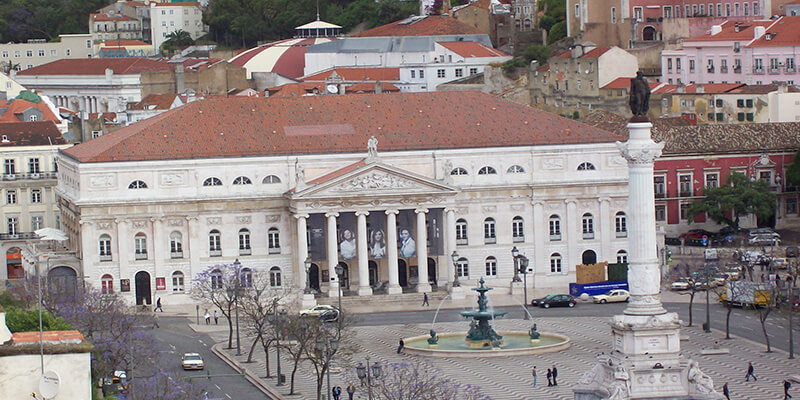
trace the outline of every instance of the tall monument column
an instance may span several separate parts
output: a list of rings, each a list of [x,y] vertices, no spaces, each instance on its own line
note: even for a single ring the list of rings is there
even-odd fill
[[[596,364],[583,375],[573,390],[575,400],[617,400],[640,399],[679,400],[720,399],[725,398],[715,391],[712,380],[700,370],[698,363],[680,357],[680,322],[677,314],[665,311],[660,299],[660,276],[656,246],[653,175],[653,161],[662,154],[663,143],[652,142],[650,129],[652,125],[645,116],[648,108],[649,87],[639,72],[631,84],[631,106],[634,116],[628,125],[630,139],[625,143],[616,142],[621,154],[629,163],[629,215],[628,219],[629,255],[628,279],[631,296],[623,315],[615,315],[612,322],[613,351],[599,356]]]

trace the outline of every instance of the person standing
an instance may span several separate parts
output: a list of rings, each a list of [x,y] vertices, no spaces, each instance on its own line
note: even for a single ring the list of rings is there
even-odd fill
[[[422,306],[430,306],[429,303],[429,299],[427,293],[423,293],[424,297],[423,296],[423,301]]]
[[[215,325],[219,325],[218,324],[219,315],[218,310],[214,310],[213,316],[214,318]]]
[[[348,394],[348,400],[353,400],[354,398],[354,394],[356,390],[355,386],[351,383],[350,383],[346,389]]]
[[[791,389],[791,382],[787,381],[789,380],[784,380],[783,384],[784,392],[784,400],[787,400],[792,398],[792,397],[789,393],[790,387]]]
[[[548,385],[546,386],[550,387],[553,386],[552,383],[552,373],[551,369],[547,369],[546,377],[548,381]]]
[[[332,390],[333,399],[336,400],[340,400],[341,393],[341,389],[340,386],[335,386]]]
[[[210,323],[211,316],[208,309],[206,309],[205,312],[204,317],[206,324],[207,325],[211,324]]]
[[[400,337],[399,342],[397,349],[397,354],[401,354],[401,353],[404,348],[405,344],[404,345],[404,340],[401,338]]]
[[[727,400],[730,400],[730,395],[728,386],[728,382],[725,382],[722,388],[723,390],[723,394]]]
[[[161,297],[157,298],[156,306],[153,311],[154,313],[157,310],[161,311],[163,313],[162,303],[161,302]]]
[[[552,370],[552,376],[553,386],[557,386],[557,369],[555,365],[553,365]]]
[[[536,387],[537,385],[537,373],[536,366],[533,366],[532,372],[533,382],[533,386]]]
[[[745,378],[746,382],[750,380],[748,379],[751,377],[755,380],[753,381],[757,381],[757,377],[754,374],[754,368],[752,364],[752,362],[748,362],[748,366],[746,376]]]

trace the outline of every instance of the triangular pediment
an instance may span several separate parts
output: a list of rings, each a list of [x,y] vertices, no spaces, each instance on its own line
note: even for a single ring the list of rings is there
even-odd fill
[[[416,174],[412,172],[377,162],[364,165],[342,174],[320,182],[295,192],[292,196],[293,199],[308,199],[379,196],[430,194],[447,195],[453,195],[457,193],[458,189],[444,183]]]

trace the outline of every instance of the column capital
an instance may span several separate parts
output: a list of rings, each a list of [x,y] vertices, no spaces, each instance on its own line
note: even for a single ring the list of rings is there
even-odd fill
[[[450,207],[446,207],[445,209],[444,207],[444,212],[447,213],[454,213],[456,212],[455,208]]]
[[[573,204],[577,204],[577,199],[571,198],[570,199],[566,199],[565,198],[564,203],[568,205]]]
[[[532,205],[535,206],[544,206],[545,202],[544,200],[536,199],[532,199],[531,202]]]
[[[609,197],[600,197],[599,199],[598,197],[598,202],[601,203],[606,202],[604,203],[609,203],[611,202],[611,198]]]
[[[297,219],[308,219],[310,217],[309,214],[294,214],[293,216]]]
[[[334,217],[334,218],[339,216],[339,213],[337,212],[326,212],[325,215],[326,218]]]
[[[120,225],[128,222],[128,220],[123,218],[118,218],[114,220],[115,224]]]
[[[369,215],[369,211],[363,210],[358,210],[360,211],[356,211],[355,214],[357,216],[367,216]]]
[[[397,215],[399,214],[399,210],[393,209],[387,209],[386,211],[385,209],[385,214],[387,215],[394,214],[392,215]]]
[[[427,213],[430,211],[426,208],[420,208],[413,210],[418,214],[423,213]]]

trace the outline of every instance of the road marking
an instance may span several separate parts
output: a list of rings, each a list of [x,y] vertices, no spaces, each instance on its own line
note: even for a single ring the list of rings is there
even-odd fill
[[[214,384],[214,385],[217,389],[221,390],[221,388],[218,384]]]
[[[169,344],[169,346],[174,352],[176,349],[176,348],[173,344]]]
[[[232,400],[231,396],[226,393],[225,394],[225,395],[227,398]]]
[[[207,346],[202,340],[198,339],[198,342],[202,344],[207,347]]]

